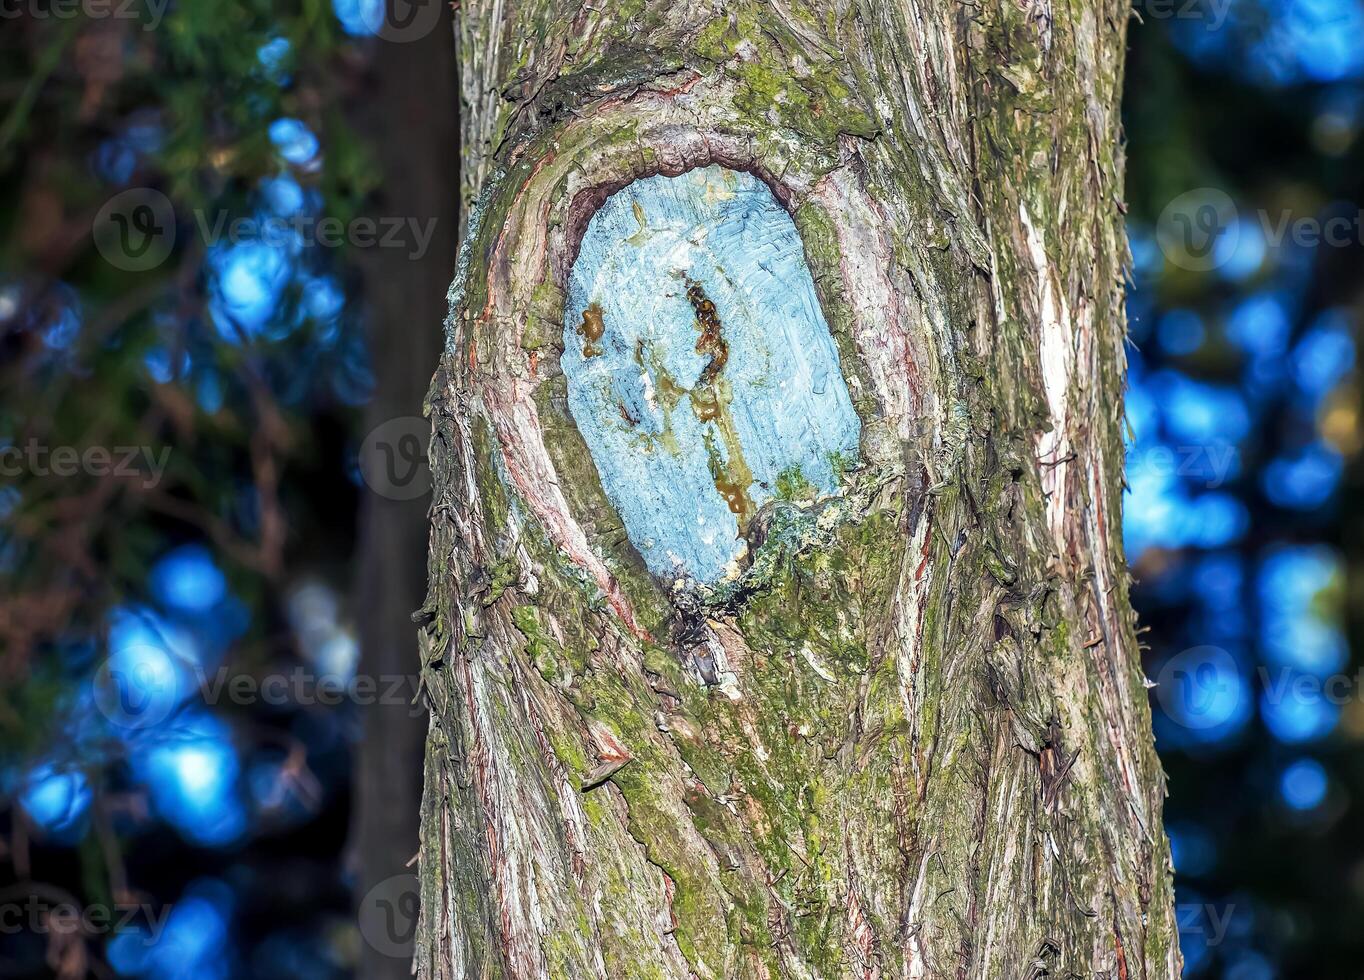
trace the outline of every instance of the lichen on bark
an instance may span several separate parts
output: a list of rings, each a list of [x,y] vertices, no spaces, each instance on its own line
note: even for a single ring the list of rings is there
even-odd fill
[[[646,2],[581,7],[550,0],[465,4],[460,13],[467,199],[476,200],[452,297],[448,347],[433,385],[431,585],[420,649],[433,723],[428,748],[417,965],[420,977],[1177,977],[1168,849],[1159,822],[1164,783],[1153,750],[1119,536],[1124,245],[1117,109],[1126,8],[1115,2],[739,2],[717,7]],[[791,485],[751,521],[749,564],[733,583],[677,590],[650,575],[624,532],[568,410],[562,367],[565,282],[592,211],[631,180],[716,164],[758,175],[793,216],[862,426],[857,460],[840,462],[841,494],[820,501]]]

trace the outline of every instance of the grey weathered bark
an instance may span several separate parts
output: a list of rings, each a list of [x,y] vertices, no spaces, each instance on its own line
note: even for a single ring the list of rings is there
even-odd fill
[[[421,977],[1176,977],[1180,974],[1162,799],[1121,548],[1123,309],[1122,162],[1117,108],[1128,6],[1116,0],[892,0],[575,4],[557,0],[466,0],[459,17],[466,194],[478,199],[451,299],[447,347],[430,394],[436,483],[422,670],[434,717],[426,758],[417,967]],[[702,594],[675,595],[648,576],[624,535],[566,407],[560,360],[565,279],[592,208],[631,179],[713,163],[755,172],[792,212],[863,423],[861,459],[836,507],[780,506],[740,583]]]
[[[411,240],[399,248],[376,248],[360,253],[376,391],[365,412],[366,432],[399,417],[420,416],[432,358],[439,354],[444,285],[454,266],[459,200],[453,177],[459,166],[458,122],[451,110],[458,84],[449,23],[416,41],[377,44],[352,120],[375,156],[383,181],[370,207],[376,219],[413,219],[422,227],[435,220],[429,251],[415,259]],[[355,860],[358,897],[396,875],[411,874],[410,862],[417,849],[422,753],[429,721],[420,709],[385,699],[363,708],[363,735],[355,764],[354,823],[350,844]],[[367,490],[362,501],[356,594],[361,654],[360,673],[379,680],[380,691],[393,686],[382,678],[412,676],[411,613],[422,602],[428,498],[393,500]],[[358,975],[370,980],[410,977],[410,962],[395,954],[395,946],[362,944]]]

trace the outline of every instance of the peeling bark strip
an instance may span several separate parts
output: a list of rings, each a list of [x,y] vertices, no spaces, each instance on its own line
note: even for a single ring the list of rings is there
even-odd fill
[[[684,4],[637,1],[585,6],[554,0],[466,0],[461,10],[467,200],[477,199],[451,298],[448,348],[431,390],[435,484],[423,676],[432,709],[423,825],[417,971],[420,977],[1126,977],[1172,980],[1179,975],[1168,850],[1159,824],[1164,782],[1154,753],[1120,547],[1123,229],[1116,107],[1127,7],[1115,0],[961,4],[932,0]],[[856,459],[822,495],[803,491],[730,504],[712,469],[734,468],[722,431],[699,443],[706,486],[747,537],[726,573],[676,587],[651,559],[600,450],[594,463],[592,425],[644,426],[646,405],[626,399],[579,413],[573,380],[617,359],[637,370],[607,296],[574,288],[595,217],[618,205],[637,230],[650,220],[640,189],[653,177],[703,180],[712,166],[762,184],[791,218],[856,421]],[[688,412],[717,422],[724,397],[715,389],[742,362],[715,282],[684,271],[667,300],[689,326]]]

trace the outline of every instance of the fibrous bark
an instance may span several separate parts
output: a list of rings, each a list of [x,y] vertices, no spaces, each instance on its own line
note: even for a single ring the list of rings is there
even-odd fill
[[[1163,780],[1154,754],[1120,540],[1123,231],[1117,107],[1127,7],[1115,2],[841,2],[565,4],[559,0],[464,3],[460,25],[467,197],[476,201],[451,298],[447,348],[430,395],[436,492],[421,654],[434,723],[427,750],[417,968],[421,977],[1178,977],[1168,849],[1160,825]],[[562,366],[566,284],[588,219],[609,195],[634,180],[717,164],[762,178],[793,216],[861,425],[858,459],[834,497],[766,506],[738,577],[677,590],[651,575],[626,537],[568,408]]]

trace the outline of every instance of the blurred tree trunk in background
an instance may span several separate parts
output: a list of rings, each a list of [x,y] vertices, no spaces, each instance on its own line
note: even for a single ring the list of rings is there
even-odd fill
[[[404,44],[378,40],[364,86],[354,94],[356,109],[352,121],[380,168],[381,182],[369,211],[376,219],[414,219],[424,228],[432,218],[436,223],[428,252],[414,259],[410,235],[398,247],[361,250],[363,288],[375,387],[362,424],[366,433],[393,419],[421,416],[433,360],[439,355],[449,276],[454,267],[459,207],[456,178],[458,167],[457,75],[449,26],[444,21],[426,36]],[[367,487],[363,494],[355,608],[361,647],[359,674],[378,679],[378,694],[393,686],[383,678],[413,676],[412,614],[424,596],[429,496],[394,501]],[[413,870],[407,866],[416,852],[422,751],[429,721],[422,707],[390,703],[363,706],[364,731],[356,766],[352,855],[357,864],[357,894],[363,896],[380,883]],[[410,976],[411,962],[394,954],[394,947],[362,944],[358,976],[373,980]]]
[[[477,198],[458,277],[451,337],[432,388],[434,501],[422,674],[433,711],[423,806],[417,969],[421,977],[1101,977],[1174,980],[1180,973],[1162,795],[1121,547],[1124,234],[1118,104],[1128,5],[1117,0],[956,3],[948,0],[578,4],[552,0],[464,4],[459,15],[465,198]],[[591,210],[629,179],[714,163],[759,174],[792,212],[863,423],[861,462],[832,506],[777,505],[738,584],[702,594],[666,589],[642,570],[566,407],[562,353],[565,281]]]

